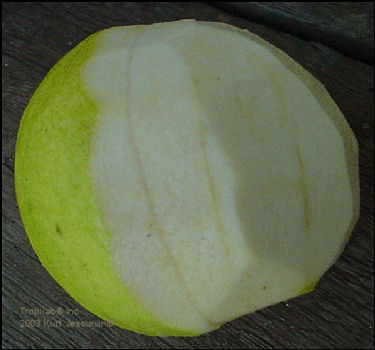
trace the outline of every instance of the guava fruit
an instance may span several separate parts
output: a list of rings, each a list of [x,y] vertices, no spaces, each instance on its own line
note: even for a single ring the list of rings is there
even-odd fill
[[[165,336],[195,336],[216,329],[226,322],[265,307],[310,291],[342,252],[359,214],[358,147],[355,137],[344,117],[321,83],[284,53],[253,34],[226,24],[185,20],[174,22],[110,28],[90,36],[67,54],[50,71],[34,94],[23,115],[16,147],[16,192],[23,223],[32,245],[43,265],[60,285],[77,301],[96,315],[117,325],[143,334]]]

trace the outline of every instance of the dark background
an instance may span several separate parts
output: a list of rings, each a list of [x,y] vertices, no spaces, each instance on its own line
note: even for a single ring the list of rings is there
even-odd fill
[[[9,2],[2,5],[2,93],[3,110],[2,139],[2,222],[3,226],[2,245],[2,346],[7,349],[14,348],[166,348],[212,348],[223,349],[246,348],[373,348],[373,244],[373,193],[373,120],[374,78],[373,55],[374,46],[373,19],[374,4],[369,2],[311,3],[182,3],[13,3]],[[102,29],[116,25],[148,24],[156,22],[177,20],[184,18],[225,22],[252,31],[286,52],[323,83],[343,112],[357,137],[360,148],[361,215],[343,255],[323,278],[314,292],[237,319],[208,334],[193,338],[164,338],[143,336],[116,327],[71,329],[65,325],[66,321],[98,321],[97,317],[85,310],[67,295],[42,266],[31,248],[20,219],[14,192],[14,150],[17,132],[22,113],[34,91],[50,68],[67,52],[90,34]],[[62,315],[24,315],[23,309],[40,310],[63,310]],[[38,319],[43,323],[39,326],[31,322]],[[76,310],[74,315],[67,314],[68,309]]]

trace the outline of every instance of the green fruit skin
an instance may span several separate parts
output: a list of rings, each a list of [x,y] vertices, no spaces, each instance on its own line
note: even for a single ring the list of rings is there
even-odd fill
[[[93,53],[99,32],[90,36],[61,59],[50,71],[33,96],[24,113],[19,131],[16,148],[15,173],[16,194],[23,222],[32,246],[43,265],[58,283],[77,301],[96,315],[121,327],[147,335],[157,336],[198,336],[199,332],[179,329],[164,325],[142,306],[118,278],[111,260],[109,245],[111,236],[95,198],[89,171],[89,162],[91,143],[98,113],[98,105],[87,96],[80,77],[80,70]]]

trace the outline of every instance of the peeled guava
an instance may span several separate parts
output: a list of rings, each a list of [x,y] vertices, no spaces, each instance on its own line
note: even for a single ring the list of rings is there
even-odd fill
[[[67,54],[50,71],[34,94],[23,115],[16,147],[16,193],[23,222],[32,246],[46,269],[71,296],[94,314],[121,327],[149,335],[193,336],[211,331],[240,316],[310,291],[342,252],[357,219],[359,211],[358,148],[354,135],[341,112],[322,85],[286,54],[255,35],[226,24],[185,20],[176,22],[110,28],[90,36]]]

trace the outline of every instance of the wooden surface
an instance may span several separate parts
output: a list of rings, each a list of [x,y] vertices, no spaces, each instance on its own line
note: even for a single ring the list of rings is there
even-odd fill
[[[183,348],[187,349],[278,348],[373,348],[373,207],[373,84],[374,76],[373,61],[364,42],[373,50],[373,11],[370,6],[351,3],[329,3],[331,22],[326,16],[327,3],[317,3],[307,6],[302,3],[278,3],[264,10],[265,3],[252,3],[244,9],[242,3],[233,3],[230,9],[220,3],[3,3],[3,92],[2,167],[3,180],[2,195],[3,213],[2,260],[3,300],[2,309],[2,348],[127,348],[131,349],[146,348],[158,349]],[[99,321],[96,317],[72,300],[44,269],[29,244],[19,215],[14,193],[14,149],[17,131],[23,111],[34,91],[50,68],[67,52],[91,33],[115,25],[146,24],[156,22],[176,20],[183,18],[226,22],[254,32],[286,52],[319,79],[326,87],[343,112],[357,137],[360,148],[361,215],[343,255],[323,278],[314,292],[237,319],[211,333],[193,338],[164,338],[143,336],[115,327],[97,327],[94,323],[78,329],[68,326],[67,321]],[[352,38],[348,48],[343,48],[339,38]],[[326,40],[322,36],[325,30],[337,34]],[[292,30],[286,23],[285,12],[290,14]],[[358,14],[367,20],[358,22]],[[263,19],[251,22],[261,14]]]
[[[302,2],[299,4],[283,2],[216,2],[214,6],[229,12],[248,19],[257,23],[261,23],[294,35],[305,40],[310,40],[323,43],[343,53],[348,56],[373,64],[374,54],[374,19],[373,15],[374,9],[374,2],[332,2],[323,2],[318,5],[313,2]]]

